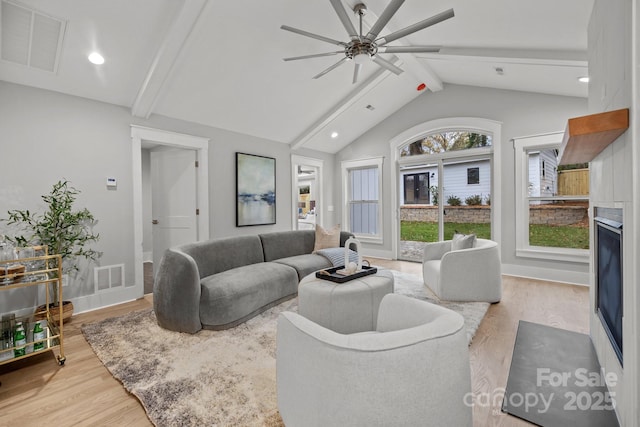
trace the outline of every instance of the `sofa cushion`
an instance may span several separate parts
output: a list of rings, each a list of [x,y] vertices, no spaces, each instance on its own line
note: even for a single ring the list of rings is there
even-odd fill
[[[273,260],[306,254],[310,254],[313,250],[315,238],[315,234],[313,230],[298,230],[294,231],[274,232],[259,235],[262,243],[264,256],[264,260],[268,262]]]
[[[274,262],[283,264],[294,268],[297,272],[299,280],[312,273],[318,270],[332,267],[332,263],[325,257],[317,254],[307,254],[303,255],[299,255],[275,260]]]
[[[264,258],[260,237],[253,235],[218,239],[181,245],[179,249],[191,256],[195,261],[198,267],[200,279],[238,267],[244,266],[249,264],[262,263]]]
[[[315,230],[294,230],[292,231],[276,232],[261,234],[259,236],[262,244],[264,261],[273,261],[278,259],[307,254],[311,254],[314,250],[315,238]],[[344,246],[345,241],[354,236],[352,233],[343,231],[339,233],[339,244],[335,246]]]
[[[232,269],[201,279],[200,318],[203,328],[221,329],[265,310],[289,296],[293,297],[297,293],[298,277],[295,269],[283,264],[269,262],[249,265]]]
[[[322,249],[331,248],[340,246],[340,233],[341,231],[340,224],[336,225],[332,228],[327,230],[320,225],[316,224],[315,231],[315,242],[313,250],[315,252]]]

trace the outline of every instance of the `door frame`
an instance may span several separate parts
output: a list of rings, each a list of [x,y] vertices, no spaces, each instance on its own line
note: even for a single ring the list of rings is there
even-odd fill
[[[297,230],[298,224],[298,175],[297,170],[299,165],[305,165],[317,168],[317,173],[316,178],[318,198],[318,204],[321,210],[316,212],[316,224],[324,226],[323,219],[324,215],[321,213],[324,209],[323,196],[323,169],[324,161],[321,159],[311,158],[293,154],[291,155],[292,187],[292,204],[291,208],[292,216],[292,230]]]
[[[391,166],[392,185],[391,190],[392,209],[395,216],[392,220],[392,255],[394,259],[398,259],[400,236],[400,199],[399,195],[400,189],[400,149],[405,145],[433,133],[454,129],[459,130],[475,131],[492,135],[493,142],[491,149],[493,154],[492,163],[491,220],[491,227],[492,239],[502,246],[501,218],[502,200],[502,162],[501,158],[502,138],[501,132],[502,128],[502,122],[488,119],[472,117],[452,117],[432,120],[419,124],[397,135],[390,140]],[[442,163],[440,160],[438,173],[440,178],[443,174]],[[439,203],[440,217],[442,217],[443,203]],[[439,193],[442,193],[441,181],[439,178]],[[459,157],[465,157],[465,153],[461,153]]]
[[[197,220],[198,228],[198,240],[209,240],[210,232],[208,174],[208,154],[209,138],[200,137],[196,136],[140,126],[131,124],[132,155],[133,177],[132,175],[133,193],[134,237],[134,272],[136,295],[137,299],[144,295],[143,250],[143,212],[142,189],[142,140],[149,141],[155,144],[178,148],[195,150],[198,166],[196,170],[197,202],[199,213]]]

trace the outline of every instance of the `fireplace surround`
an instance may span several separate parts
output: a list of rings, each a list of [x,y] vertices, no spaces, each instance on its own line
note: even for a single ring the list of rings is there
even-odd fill
[[[623,364],[623,321],[623,276],[622,272],[623,240],[622,209],[596,208],[596,214],[594,219],[595,247],[595,268],[596,288],[595,311],[605,330],[614,351],[621,365]]]

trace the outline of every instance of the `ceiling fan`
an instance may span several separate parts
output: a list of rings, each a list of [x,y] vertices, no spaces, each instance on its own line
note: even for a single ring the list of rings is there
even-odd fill
[[[313,77],[315,79],[319,78],[351,59],[355,62],[353,78],[353,83],[357,82],[360,69],[364,63],[371,61],[396,74],[401,74],[403,70],[388,60],[383,58],[378,54],[385,53],[428,53],[439,52],[439,46],[387,46],[387,44],[401,38],[453,17],[454,11],[450,9],[402,29],[382,37],[378,37],[380,33],[400,7],[406,0],[392,0],[366,35],[363,35],[363,17],[366,12],[366,6],[361,3],[355,4],[354,11],[359,17],[359,33],[355,28],[344,7],[341,0],[329,0],[350,37],[350,41],[344,42],[288,26],[282,24],[281,29],[343,47],[343,50],[331,52],[284,58],[285,61],[289,61],[344,54],[343,58]]]

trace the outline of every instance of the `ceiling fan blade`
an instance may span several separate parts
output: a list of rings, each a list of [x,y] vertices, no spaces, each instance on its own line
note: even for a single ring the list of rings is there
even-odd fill
[[[338,51],[334,52],[330,52],[317,54],[313,54],[301,56],[283,58],[284,61],[289,61],[305,59],[320,57],[331,56],[342,53],[345,53],[342,51]]]
[[[378,53],[436,53],[440,51],[440,46],[383,46],[378,49]]]
[[[356,29],[348,15],[341,1],[342,0],[330,0],[331,3],[341,21],[349,36],[353,40],[357,40],[359,37]]]
[[[313,79],[317,79],[323,76],[329,72],[343,64],[347,59],[346,55],[339,61],[321,72],[315,76],[314,75]]]
[[[357,82],[358,78],[359,72],[362,66],[362,64],[355,63],[353,79],[352,83],[354,84]]]
[[[385,9],[376,22],[370,30],[366,36],[366,39],[373,41],[377,38],[379,34],[399,8],[403,4],[405,0],[392,0],[389,4]]]
[[[417,23],[380,38],[377,44],[381,46],[393,41],[441,22],[450,18],[454,17],[454,9],[450,9],[440,13]]]
[[[403,70],[392,63],[386,60],[378,55],[377,55],[372,58],[373,62],[374,62],[384,68],[396,74],[397,75],[402,74]]]
[[[301,35],[315,39],[342,46],[346,46],[346,43],[326,37],[312,33],[292,27],[283,24],[280,28],[284,30],[292,32]]]

